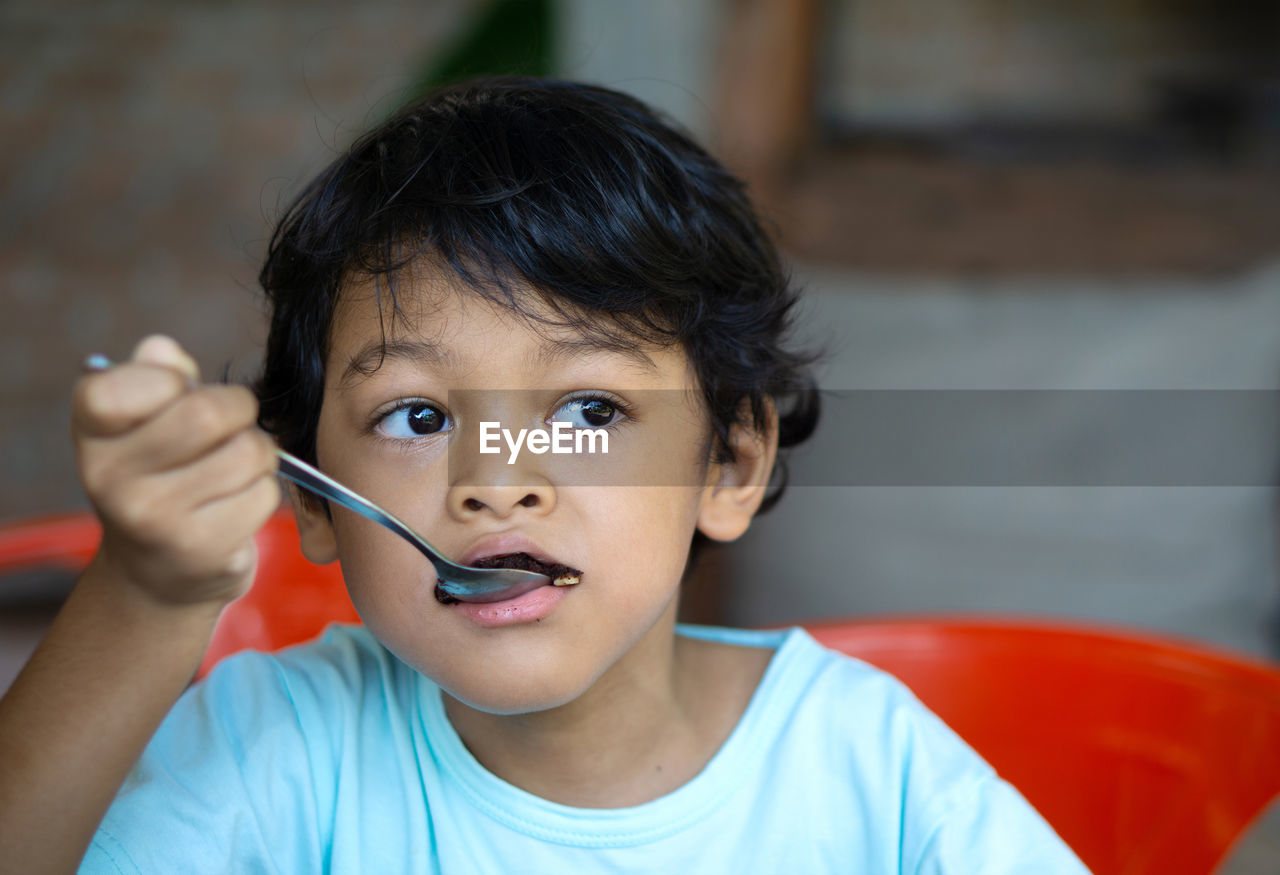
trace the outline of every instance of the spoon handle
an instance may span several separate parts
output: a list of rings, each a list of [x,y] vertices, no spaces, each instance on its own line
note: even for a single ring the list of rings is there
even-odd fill
[[[437,569],[437,573],[450,571],[457,566],[442,557],[437,551],[410,527],[380,507],[287,451],[277,448],[276,453],[279,459],[278,475],[315,494],[332,501],[383,526],[409,541],[423,553]]]

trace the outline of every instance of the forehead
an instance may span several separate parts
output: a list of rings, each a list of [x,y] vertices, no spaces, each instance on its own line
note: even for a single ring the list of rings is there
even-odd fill
[[[520,355],[532,366],[586,358],[613,360],[616,366],[650,378],[670,370],[689,371],[689,363],[679,345],[659,346],[626,335],[604,315],[560,312],[528,287],[513,287],[510,305],[498,295],[485,296],[448,271],[414,267],[390,276],[357,276],[344,283],[334,311],[329,340],[329,370],[342,384],[372,374],[386,363],[408,359],[441,370],[464,371],[483,365],[486,357]]]

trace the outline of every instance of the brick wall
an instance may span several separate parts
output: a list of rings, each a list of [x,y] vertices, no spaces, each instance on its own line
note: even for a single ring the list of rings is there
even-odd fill
[[[94,350],[122,359],[141,335],[159,330],[174,335],[194,353],[206,372],[252,373],[264,334],[255,277],[271,223],[291,193],[357,132],[389,110],[410,80],[483,0],[317,4],[239,0],[167,4],[114,0],[83,4],[24,0],[0,6],[0,302],[0,519],[82,505],[68,438],[68,396],[81,359]]]

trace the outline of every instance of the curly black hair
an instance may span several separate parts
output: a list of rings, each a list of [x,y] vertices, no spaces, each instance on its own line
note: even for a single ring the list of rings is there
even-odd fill
[[[799,444],[813,432],[819,411],[818,394],[808,371],[813,357],[786,348],[797,296],[773,243],[763,229],[741,183],[687,135],[634,98],[601,87],[550,79],[496,78],[453,85],[410,104],[350,147],[302,191],[275,228],[260,279],[272,312],[263,369],[255,387],[261,406],[260,422],[287,450],[313,462],[331,321],[345,282],[358,275],[386,278],[387,305],[397,314],[394,279],[398,270],[424,260],[452,272],[477,293],[533,319],[527,289],[549,306],[557,321],[591,333],[617,348],[679,344],[693,365],[712,425],[716,459],[732,460],[729,436],[732,426],[749,418],[758,429],[768,424],[770,402],[778,412],[780,449]],[[777,501],[785,484],[785,464],[778,465],[766,507]]]

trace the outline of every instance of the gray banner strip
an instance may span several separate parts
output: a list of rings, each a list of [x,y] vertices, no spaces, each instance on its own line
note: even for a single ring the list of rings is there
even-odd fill
[[[1280,444],[1280,391],[1264,390],[824,390],[821,418],[815,438],[791,452],[790,483],[799,486],[1266,486],[1276,483]],[[450,437],[450,482],[558,483],[563,485],[690,486],[703,482],[696,459],[705,425],[697,398],[688,393],[648,390],[616,393],[634,407],[634,418],[622,421],[611,434],[608,454],[535,455],[523,450],[518,465],[506,465],[509,454],[479,456],[477,427]],[[561,402],[555,391],[451,393],[450,405],[464,423],[511,413],[503,425],[539,426]]]
[[[823,393],[823,419],[813,442],[794,453],[790,480],[795,485],[855,486],[1266,486],[1275,483],[1280,442],[1280,392],[1261,390],[848,390]]]

